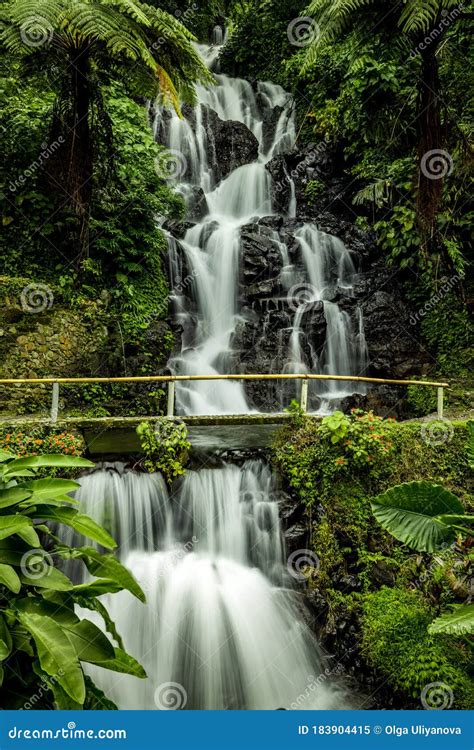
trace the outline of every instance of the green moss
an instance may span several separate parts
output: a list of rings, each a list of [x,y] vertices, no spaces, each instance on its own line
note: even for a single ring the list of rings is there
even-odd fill
[[[419,594],[412,591],[383,587],[365,597],[363,605],[362,630],[362,650],[369,664],[385,676],[393,687],[417,700],[421,700],[423,689],[432,683],[441,682],[447,687],[445,691],[450,701],[450,690],[453,697],[452,708],[469,708],[474,697],[471,683],[466,673],[467,656],[455,639],[428,635],[427,627],[433,618],[433,613]]]

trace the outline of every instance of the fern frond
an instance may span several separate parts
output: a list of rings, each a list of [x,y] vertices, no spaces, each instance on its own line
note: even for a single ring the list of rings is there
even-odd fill
[[[354,205],[371,204],[379,208],[383,206],[385,202],[389,199],[390,193],[390,185],[389,181],[385,179],[381,179],[374,182],[357,192],[352,201]]]

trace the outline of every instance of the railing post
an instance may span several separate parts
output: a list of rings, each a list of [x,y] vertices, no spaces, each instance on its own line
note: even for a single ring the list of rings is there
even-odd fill
[[[308,392],[309,380],[307,379],[302,380],[300,400],[300,406],[302,411],[306,413],[308,405]]]
[[[174,416],[174,411],[175,389],[175,381],[169,381],[168,384],[167,408],[167,416],[169,417]]]
[[[51,406],[50,419],[52,423],[56,423],[58,418],[59,406],[59,383],[54,382],[52,386],[52,397]]]
[[[444,391],[443,387],[438,387],[437,390],[437,415],[439,419],[443,419],[444,399]]]

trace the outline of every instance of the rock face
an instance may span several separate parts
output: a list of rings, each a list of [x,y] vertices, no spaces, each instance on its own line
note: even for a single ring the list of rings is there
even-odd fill
[[[215,112],[208,107],[203,107],[203,125],[207,134],[210,161],[213,167],[216,183],[224,179],[233,171],[239,167],[252,162],[258,158],[258,140],[248,128],[241,122],[221,120]]]
[[[199,124],[196,120],[196,111],[186,104],[183,108],[183,114],[193,130],[201,126],[204,130],[206,147],[208,154],[208,163],[212,165],[214,180],[216,185],[239,167],[257,160],[259,149],[258,140],[248,127],[242,122],[229,120],[222,120],[215,111],[204,104],[201,109],[201,120]],[[180,166],[186,170],[182,175],[184,181],[193,181],[193,164],[195,160],[188,151],[190,145],[183,142],[180,149],[184,158]],[[156,134],[159,142],[167,142],[167,133],[171,120],[171,114],[163,111],[158,122]],[[187,217],[193,220],[199,220],[202,216],[192,216]]]
[[[337,280],[325,289],[323,302],[308,301],[301,313],[298,344],[302,363],[309,367],[322,356],[327,337],[326,302],[335,303],[350,321],[353,331],[357,332],[361,313],[369,363],[360,374],[391,379],[404,379],[422,372],[425,356],[420,347],[418,333],[410,323],[411,313],[400,282],[381,260],[373,233],[355,227],[351,201],[338,158],[325,143],[311,145],[304,150],[275,156],[266,166],[273,182],[272,199],[274,216],[256,219],[241,228],[240,277],[238,291],[239,315],[228,363],[232,371],[254,373],[289,372],[292,341],[296,309],[285,276],[289,267],[297,270],[303,267],[301,245],[294,235],[305,224],[316,225],[320,231],[340,239],[349,251],[357,274],[350,289],[337,285]],[[205,106],[202,124],[206,131],[211,164],[217,181],[224,179],[236,168],[258,158],[258,140],[243,123],[221,120],[213,110]],[[246,383],[246,394],[251,407],[265,411],[280,411],[299,395],[300,385],[294,381],[255,382]],[[404,390],[384,386],[370,388],[367,394],[344,398],[340,405],[344,410],[356,406],[401,416]],[[277,106],[263,123],[263,138],[270,139],[279,115]],[[197,190],[191,220],[195,222],[202,212],[204,197]],[[185,309],[195,309],[190,287],[183,293]],[[180,276],[184,279],[188,273],[183,255]],[[296,217],[290,218],[289,210],[296,198]],[[186,117],[192,122],[194,113],[187,110]],[[185,338],[192,339],[192,334],[184,332]],[[172,232],[179,237],[176,226]]]

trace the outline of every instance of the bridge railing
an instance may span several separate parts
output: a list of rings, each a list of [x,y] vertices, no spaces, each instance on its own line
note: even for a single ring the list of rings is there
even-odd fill
[[[50,418],[53,423],[57,422],[59,411],[59,388],[61,384],[73,384],[77,385],[95,383],[131,383],[162,382],[168,384],[167,403],[167,416],[174,416],[175,408],[175,382],[190,381],[207,381],[222,380],[245,381],[288,380],[301,380],[300,406],[303,411],[307,413],[308,401],[308,390],[309,382],[315,380],[321,380],[357,382],[395,386],[413,386],[437,388],[437,412],[438,418],[443,419],[444,403],[444,389],[449,387],[449,383],[428,381],[377,378],[361,376],[315,374],[309,373],[297,374],[283,373],[249,374],[242,374],[173,375],[98,377],[60,377],[16,378],[0,379],[0,385],[17,385],[52,384],[52,394]]]

